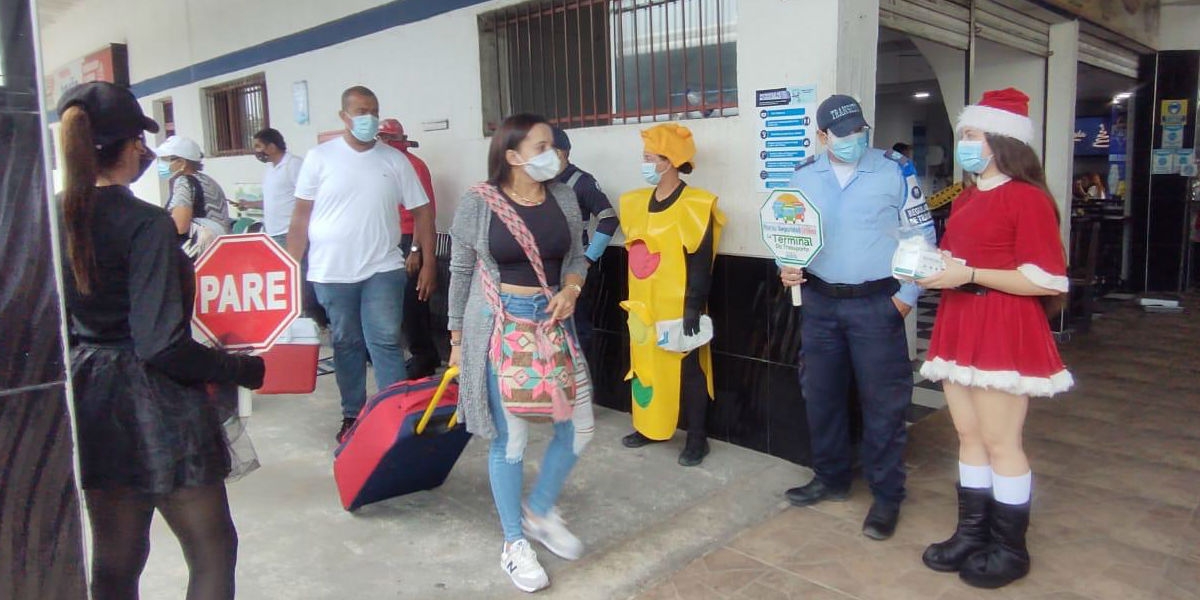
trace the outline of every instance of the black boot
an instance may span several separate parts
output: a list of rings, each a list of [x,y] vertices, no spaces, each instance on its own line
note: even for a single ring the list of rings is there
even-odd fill
[[[660,443],[666,440],[653,440],[645,436],[639,432],[636,431],[623,437],[622,442],[623,446],[630,448],[640,448],[649,444]]]
[[[990,530],[992,541],[988,548],[971,555],[962,564],[959,571],[960,578],[971,586],[990,589],[1002,587],[1027,575],[1030,570],[1030,559],[1026,545],[1026,532],[1029,524],[1030,502],[1020,505],[1009,505],[992,500],[989,509]]]
[[[957,572],[968,556],[986,548],[991,540],[987,515],[992,496],[991,489],[964,488],[956,484],[958,503],[958,522],[956,530],[948,540],[929,545],[922,556],[923,563],[931,569],[942,572]]]
[[[687,467],[697,466],[701,464],[710,451],[710,447],[705,436],[694,436],[689,433],[684,449],[678,457],[678,464]]]

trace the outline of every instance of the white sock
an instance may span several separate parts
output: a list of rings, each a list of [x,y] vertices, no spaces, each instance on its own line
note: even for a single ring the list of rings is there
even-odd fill
[[[990,465],[976,466],[967,464],[959,461],[960,486],[964,488],[977,489],[987,489],[992,487],[992,473]]]
[[[1027,472],[1022,475],[1012,477],[999,475],[992,471],[993,483],[993,495],[996,501],[1010,505],[1021,505],[1029,502],[1031,495],[1032,472]]]

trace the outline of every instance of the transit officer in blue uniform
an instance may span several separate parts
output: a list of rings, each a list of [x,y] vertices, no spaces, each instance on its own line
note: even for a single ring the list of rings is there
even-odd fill
[[[935,247],[935,231],[912,164],[902,154],[869,148],[869,128],[858,102],[846,95],[834,95],[822,102],[817,113],[818,136],[827,151],[799,164],[789,186],[801,190],[822,214],[824,246],[805,271],[784,267],[780,277],[785,286],[803,285],[802,344],[799,361],[801,386],[806,405],[815,477],[804,486],[787,490],[786,497],[797,507],[829,500],[846,500],[851,485],[852,451],[850,444],[848,390],[854,376],[863,413],[862,465],[875,500],[863,524],[863,534],[873,539],[887,539],[894,533],[905,492],[903,453],[906,441],[905,414],[912,397],[913,375],[908,350],[904,319],[918,300],[919,288],[913,283],[902,284],[891,276],[891,261],[901,233],[922,235]]]

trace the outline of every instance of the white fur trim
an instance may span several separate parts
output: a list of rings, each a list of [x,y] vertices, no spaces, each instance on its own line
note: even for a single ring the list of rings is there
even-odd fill
[[[1068,277],[1051,275],[1040,267],[1031,263],[1026,263],[1019,266],[1017,270],[1033,283],[1040,287],[1062,293],[1067,293],[1069,285]]]
[[[983,177],[979,178],[976,185],[980,191],[991,191],[1011,181],[1009,176],[1003,174],[999,174],[991,177]]]
[[[1048,397],[1067,391],[1075,384],[1072,376],[1065,368],[1049,377],[1034,377],[1024,376],[1016,371],[986,371],[968,366],[960,366],[955,362],[936,357],[925,362],[920,369],[920,374],[927,379],[934,381],[948,380],[952,383],[964,386],[997,390],[1020,396],[1041,397]]]
[[[1014,138],[1032,146],[1034,138],[1034,127],[1031,119],[1011,112],[982,105],[967,105],[959,115],[956,127],[956,134],[961,135],[962,130],[967,127],[975,128],[985,132]]]

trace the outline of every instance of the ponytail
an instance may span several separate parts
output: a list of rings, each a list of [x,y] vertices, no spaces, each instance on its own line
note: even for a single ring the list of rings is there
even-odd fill
[[[62,203],[68,243],[67,248],[71,270],[77,289],[82,296],[90,295],[93,289],[96,267],[94,247],[91,230],[94,215],[95,189],[98,172],[98,158],[92,135],[90,119],[85,111],[79,106],[71,106],[61,115],[61,135],[64,160],[64,187]]]

